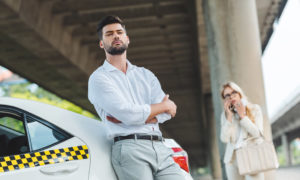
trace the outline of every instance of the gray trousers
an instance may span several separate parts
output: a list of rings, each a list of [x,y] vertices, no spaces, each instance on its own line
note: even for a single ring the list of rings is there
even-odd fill
[[[115,143],[112,147],[112,163],[119,180],[183,180],[184,178],[179,166],[172,158],[172,150],[166,147],[161,141],[139,140],[131,139],[126,140],[122,140]]]

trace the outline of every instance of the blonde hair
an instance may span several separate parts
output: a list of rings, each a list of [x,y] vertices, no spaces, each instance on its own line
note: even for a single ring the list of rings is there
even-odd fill
[[[249,103],[249,102],[247,97],[241,88],[235,83],[231,81],[229,81],[225,83],[221,86],[221,96],[224,101],[224,91],[227,87],[231,88],[235,91],[241,96],[239,97],[245,99],[248,103],[246,107],[246,114],[253,123],[255,123],[255,119],[253,115],[251,105],[253,104]]]

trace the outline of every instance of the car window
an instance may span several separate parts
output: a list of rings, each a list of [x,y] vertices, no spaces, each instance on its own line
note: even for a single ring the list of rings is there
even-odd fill
[[[27,126],[30,139],[32,148],[33,151],[46,147],[59,142],[66,139],[67,137],[61,133],[54,129],[57,129],[52,124],[51,127],[50,127],[38,121],[33,118],[28,117],[27,120]]]
[[[29,149],[28,140],[25,134],[24,122],[23,122],[22,118],[16,115],[11,114],[3,112],[0,112],[0,156],[5,156],[24,153],[29,152]]]
[[[0,119],[0,125],[1,125],[5,127],[9,128],[15,131],[19,132],[23,134],[25,134],[24,126],[22,121],[21,120],[10,117],[5,117],[5,116],[1,118]]]

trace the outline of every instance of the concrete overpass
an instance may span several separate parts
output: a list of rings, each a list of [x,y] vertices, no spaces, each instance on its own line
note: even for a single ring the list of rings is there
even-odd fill
[[[285,156],[287,166],[291,166],[292,164],[292,157],[291,153],[290,144],[293,140],[300,137],[300,92],[298,89],[298,92],[289,99],[280,110],[277,115],[274,116],[272,125],[272,129],[273,139],[275,146],[277,146],[282,145]]]
[[[109,14],[115,14],[124,19],[131,42],[128,56],[132,63],[145,67],[153,71],[159,78],[164,89],[178,105],[178,113],[175,119],[165,124],[162,128],[166,135],[174,138],[189,152],[191,168],[209,165],[211,161],[219,163],[211,166],[214,172],[219,165],[220,167],[220,157],[213,154],[218,154],[216,140],[216,125],[218,130],[218,114],[220,114],[220,101],[216,99],[220,82],[225,79],[231,79],[246,86],[244,77],[237,75],[230,62],[221,61],[228,64],[222,71],[213,62],[220,60],[214,52],[223,51],[228,52],[225,47],[231,47],[234,42],[225,41],[229,31],[238,29],[241,24],[233,24],[232,18],[239,17],[235,12],[242,14],[241,8],[249,9],[252,13],[249,20],[246,14],[243,21],[255,29],[252,39],[259,39],[255,44],[254,49],[258,52],[265,47],[271,34],[274,21],[280,14],[287,0],[257,0],[255,5],[254,0],[243,4],[236,0],[219,1],[197,0],[130,0],[126,1],[116,0],[111,1],[88,0],[2,0],[0,4],[0,64],[36,83],[48,90],[89,110],[95,112],[87,99],[87,83],[89,75],[104,61],[104,54],[98,47],[96,28],[97,23],[102,16]],[[222,55],[237,62],[239,58],[233,53]],[[264,92],[261,80],[258,86],[254,87],[252,82],[247,84]],[[259,94],[257,103],[264,105],[264,96]],[[218,43],[222,44],[221,50],[215,48]],[[249,62],[246,57],[241,63]],[[259,69],[259,64],[252,67]],[[260,57],[256,55],[255,62]],[[222,23],[217,23],[214,18]],[[248,48],[244,44],[242,48]],[[255,9],[251,9],[253,4]]]

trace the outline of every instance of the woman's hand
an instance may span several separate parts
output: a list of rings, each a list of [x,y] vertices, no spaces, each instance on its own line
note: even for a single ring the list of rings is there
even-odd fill
[[[231,122],[232,122],[233,113],[230,109],[231,102],[229,101],[231,100],[225,100],[224,105],[224,109],[226,117],[226,119]]]
[[[246,108],[241,101],[238,101],[233,104],[240,118],[240,120],[244,118],[246,115]]]

